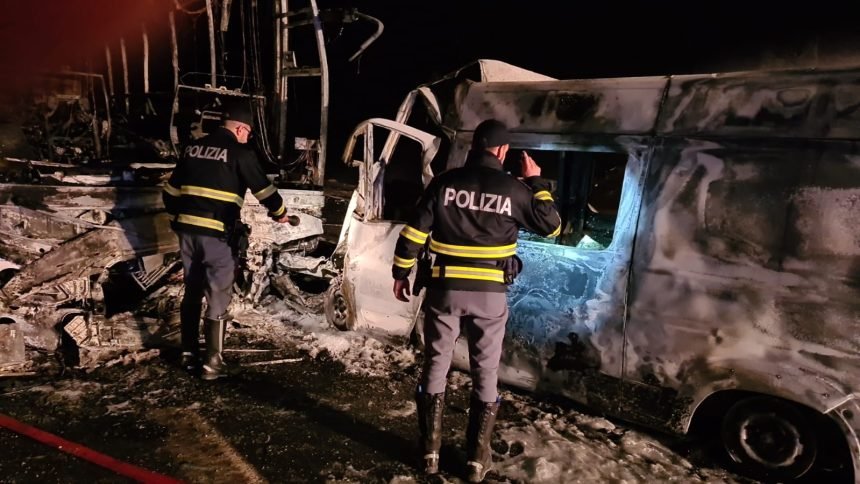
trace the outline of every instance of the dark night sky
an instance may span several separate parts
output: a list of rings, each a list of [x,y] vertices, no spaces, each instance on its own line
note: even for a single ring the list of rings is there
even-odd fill
[[[561,78],[685,73],[762,67],[776,57],[810,63],[810,43],[817,44],[820,59],[860,50],[860,10],[854,0],[833,1],[777,2],[751,0],[710,2],[657,1],[493,0],[318,0],[322,9],[349,5],[383,20],[385,31],[356,64],[344,63],[368,29],[361,25],[348,25],[341,36],[328,30],[336,102],[363,116],[388,113],[409,89],[480,57],[495,58]],[[164,17],[173,0],[47,0],[27,2],[0,0],[0,83],[21,75],[8,67],[56,65],[92,51],[100,59],[105,39],[116,41],[123,30],[130,30],[132,36],[139,36],[141,22],[166,24]],[[153,51],[167,38],[151,31]],[[203,5],[202,0],[180,0],[191,8]],[[292,7],[305,7],[307,0],[289,0]],[[205,30],[197,41],[205,46]],[[264,6],[272,0],[258,0]]]
[[[384,21],[385,33],[363,56],[359,66],[340,63],[334,72],[332,110],[339,115],[331,133],[338,150],[347,132],[358,120],[374,116],[392,117],[400,101],[409,90],[478,58],[494,58],[559,78],[630,76],[693,73],[799,65],[814,66],[860,64],[859,8],[848,6],[854,2],[809,2],[793,5],[786,2],[703,2],[653,1],[619,2],[470,0],[421,2],[411,1],[345,0],[340,4],[349,4]]]
[[[319,0],[321,8],[353,6],[384,21],[384,33],[355,64],[345,62],[371,29],[368,25],[348,24],[340,35],[335,28],[327,32],[332,71],[331,100],[331,154],[336,158],[350,129],[360,120],[375,116],[391,117],[407,91],[478,58],[494,58],[560,78],[678,74],[800,65],[813,66],[860,64],[860,9],[855,1],[759,2],[604,1],[414,0]],[[85,55],[89,49],[102,59],[104,38],[116,40],[123,29],[131,29],[139,37],[140,22],[149,15],[157,17],[162,27],[172,0],[47,0],[36,2],[0,0],[0,86],[23,79],[20,67],[41,68]],[[153,51],[167,42],[164,32],[151,32]],[[169,91],[172,82],[169,75],[157,77],[154,83]],[[169,71],[166,51],[153,57]],[[289,0],[293,7],[306,6],[306,0]],[[205,55],[196,60],[204,71],[208,62]],[[196,7],[202,0],[181,0]],[[197,39],[205,48],[205,37]]]
[[[349,1],[361,10],[382,19],[386,26],[385,33],[364,56],[357,81],[363,85],[386,83],[389,89],[403,93],[411,87],[480,57],[496,58],[559,78],[666,74],[752,68],[761,66],[769,50],[784,57],[799,53],[815,38],[824,49],[836,52],[845,44],[856,46],[860,31],[857,9],[824,2],[807,2],[805,7],[789,6],[789,2],[712,2],[719,7],[700,7],[695,13],[687,4],[705,5],[711,2],[617,2],[534,1],[522,2],[493,0],[414,2],[377,1]]]

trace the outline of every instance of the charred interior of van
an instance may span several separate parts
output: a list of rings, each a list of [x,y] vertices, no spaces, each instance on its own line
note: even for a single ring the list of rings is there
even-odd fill
[[[416,206],[424,188],[422,180],[423,167],[421,163],[422,158],[421,146],[416,142],[407,138],[401,140],[396,146],[385,166],[382,178],[381,192],[383,196],[383,219],[388,220],[394,220],[408,222],[412,219]]]
[[[438,174],[446,170],[451,142],[435,121],[432,113],[424,102],[410,105],[409,111],[402,111],[409,119],[408,126],[435,136],[439,143],[438,149],[426,167],[423,162],[424,156],[420,145],[407,137],[400,137],[396,131],[388,131],[378,130],[376,137],[379,141],[379,157],[384,150],[388,156],[382,173],[383,219],[408,222],[414,214],[414,209],[423,191],[428,174]]]
[[[600,250],[606,249],[612,242],[620,203],[625,170],[629,155],[623,153],[575,151],[523,150],[513,145],[504,162],[504,167],[514,176],[518,176],[520,152],[525,151],[541,166],[542,172],[541,176],[551,181],[553,198],[562,220],[561,236],[547,238],[523,231],[519,239],[574,247],[579,249]]]

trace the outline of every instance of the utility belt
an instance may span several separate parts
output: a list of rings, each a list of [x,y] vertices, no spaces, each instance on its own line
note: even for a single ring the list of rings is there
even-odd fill
[[[498,261],[495,266],[451,263],[439,264],[431,267],[430,274],[431,278],[443,279],[447,278],[480,280],[492,282],[496,282],[508,285],[512,284],[522,268],[522,262],[517,255],[512,256]]]
[[[523,267],[522,260],[515,254],[509,257],[495,261],[495,264],[477,264],[467,260],[457,261],[447,257],[442,260],[437,259],[435,266],[430,255],[429,247],[424,246],[418,256],[415,283],[413,287],[413,294],[417,294],[421,289],[430,285],[433,280],[458,279],[512,285]]]
[[[231,214],[218,213],[195,210],[180,209],[180,213],[172,219],[171,224],[175,230],[193,232],[216,236],[228,243],[237,257],[241,253],[243,258],[248,249],[248,239],[251,230],[250,226],[244,224],[238,216],[228,216]]]

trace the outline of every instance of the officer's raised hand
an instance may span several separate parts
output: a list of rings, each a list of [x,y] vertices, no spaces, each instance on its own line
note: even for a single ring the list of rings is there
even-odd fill
[[[539,165],[528,155],[526,151],[522,151],[522,155],[520,160],[521,164],[521,171],[523,178],[528,178],[542,175],[541,174],[541,169]]]
[[[408,279],[395,279],[393,289],[394,294],[397,299],[404,302],[409,302],[409,298],[406,296],[411,296],[411,292]]]

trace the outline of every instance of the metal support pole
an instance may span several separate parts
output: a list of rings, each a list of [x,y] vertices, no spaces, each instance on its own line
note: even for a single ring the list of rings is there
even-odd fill
[[[217,87],[217,74],[215,36],[214,20],[212,4],[212,0],[206,0],[206,9],[207,13],[209,37],[210,51],[210,60],[211,78],[210,80],[212,88]]]
[[[95,96],[95,92],[93,80],[95,76],[92,72],[92,63],[88,58],[85,64],[85,70],[88,75],[86,76],[86,80],[88,92],[88,98],[90,101],[90,105],[92,117],[91,122],[91,127],[93,135],[95,154],[99,159],[102,155],[102,149],[100,136],[97,103]],[[109,110],[108,105],[105,109]]]
[[[319,154],[315,176],[314,183],[319,186],[324,185],[325,166],[328,120],[329,98],[329,77],[325,44],[319,12],[316,0],[310,0],[313,16],[320,62],[321,78],[321,102],[320,127]]]
[[[277,50],[277,56],[276,63],[279,67],[276,69],[278,92],[278,158],[282,158],[286,150],[286,135],[287,123],[288,77],[284,71],[285,67],[284,61],[286,53],[289,51],[289,38],[288,19],[286,15],[288,12],[288,0],[280,0],[280,19],[276,20],[277,24],[276,28],[280,33],[280,43]]]
[[[232,0],[223,0],[222,5],[221,17],[220,32],[227,32],[228,30]]]
[[[381,35],[384,29],[383,23],[379,20],[373,17],[359,12],[360,13],[356,13],[356,17],[363,19],[368,20],[376,24],[377,29],[368,39],[363,42],[359,48],[348,60],[351,62],[355,60],[361,53]]]
[[[281,20],[280,15],[282,6],[280,1],[273,1],[273,24],[274,50],[274,69],[272,82],[273,90],[278,100],[280,99],[280,82],[282,74],[282,62],[283,54],[281,41],[283,33],[281,30]],[[276,103],[273,108],[277,114],[278,105]]]
[[[115,94],[113,74],[112,67],[112,57],[110,47],[106,43],[105,47],[106,67],[108,81],[109,93],[112,99]]]
[[[169,13],[169,20],[171,37],[172,59],[174,86],[174,92],[177,88],[179,83],[179,69],[178,46],[176,31],[174,11]]]
[[[146,28],[145,24],[141,24],[142,30],[143,54],[143,72],[144,90],[144,94],[149,94],[149,42]]]
[[[120,38],[121,54],[123,69],[124,95],[125,109],[127,116],[130,112],[129,89],[129,85],[128,64],[126,47],[125,43],[124,38]]]

